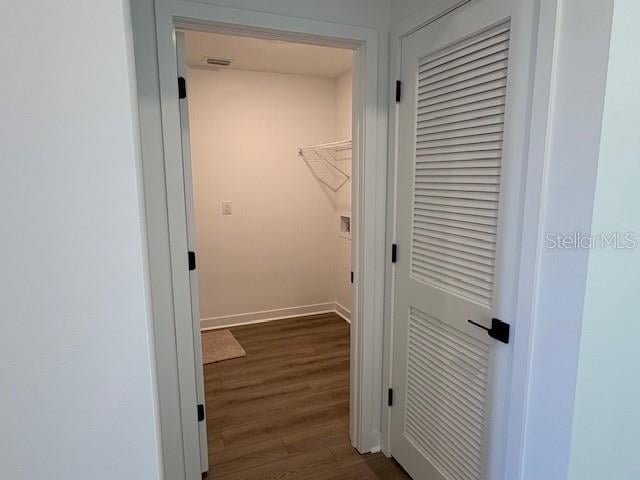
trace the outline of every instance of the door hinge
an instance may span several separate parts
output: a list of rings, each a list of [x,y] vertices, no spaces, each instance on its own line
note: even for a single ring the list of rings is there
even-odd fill
[[[388,390],[388,406],[392,406],[393,404],[393,390],[394,389],[390,388]]]
[[[354,281],[354,273],[352,270],[350,273],[350,281],[353,285]]]
[[[395,99],[396,103],[399,103],[401,100],[402,86],[402,82],[399,80],[396,81]]]
[[[391,257],[391,261],[392,263],[396,263],[397,261],[397,244],[393,243],[395,244],[392,244]]]
[[[200,422],[204,420],[205,418],[205,414],[204,405],[202,404],[198,404],[197,407],[197,414],[198,422]]]
[[[179,78],[178,76],[178,81],[179,99],[183,99],[187,97],[186,88],[186,81],[184,77],[180,76]]]
[[[196,269],[196,257],[195,252],[189,250],[188,255],[188,265],[189,271],[192,271]]]
[[[496,318],[493,318],[491,328],[486,327],[472,320],[468,320],[469,323],[482,329],[487,331],[488,335],[493,338],[503,343],[508,344],[510,335],[510,325]]]

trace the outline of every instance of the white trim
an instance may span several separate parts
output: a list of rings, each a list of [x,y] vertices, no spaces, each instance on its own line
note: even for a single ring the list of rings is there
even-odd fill
[[[521,290],[522,304],[518,316],[519,325],[527,328],[515,331],[514,350],[520,353],[520,360],[514,359],[513,382],[522,399],[513,396],[509,418],[514,430],[506,459],[514,459],[513,464],[507,464],[509,479],[519,480],[533,478],[567,478],[571,453],[574,400],[589,253],[589,249],[577,250],[570,255],[558,255],[558,250],[544,248],[544,233],[559,231],[591,232],[610,42],[613,2],[563,0],[559,2],[541,2],[538,29],[538,46],[529,155],[533,169],[529,176],[525,213],[531,218],[530,231],[523,230],[522,270],[529,269],[530,285],[523,284]],[[581,133],[579,139],[565,133],[577,127]],[[582,14],[580,26],[572,20]],[[580,81],[580,89],[573,88]],[[570,194],[571,204],[566,201]]]
[[[175,315],[173,308],[173,298],[168,225],[167,196],[163,158],[162,130],[154,10],[154,0],[138,0],[130,3],[136,77],[140,128],[139,132],[142,162],[142,173],[149,269],[156,377],[158,392],[160,445],[162,466],[162,478],[182,480],[187,479],[184,450],[184,424],[181,414],[180,386],[176,348],[177,341]],[[143,96],[149,100],[142,102]]]
[[[198,404],[206,405],[203,364],[202,359],[199,313],[200,305],[198,283],[198,275],[196,271],[190,271],[189,276],[191,287],[192,334],[194,342],[194,359],[196,375],[196,396]],[[189,111],[187,98],[179,101],[180,117],[182,158],[184,171],[184,184],[185,192],[192,192],[193,188],[189,120]],[[194,216],[194,194],[190,193],[185,196],[185,208],[187,227],[187,243],[189,251],[197,252]],[[175,32],[176,47],[177,73],[180,77],[187,78],[186,51],[184,32]],[[208,457],[208,446],[206,422],[199,422],[198,426],[200,437],[199,445],[201,468],[201,472],[205,473],[209,470]]]
[[[335,302],[325,302],[327,303],[314,304],[268,310],[221,316],[204,318],[200,319],[201,330],[209,330],[249,324],[262,323],[277,320],[327,313],[335,313],[345,318],[338,310],[338,304]]]
[[[199,478],[198,427],[194,410],[196,406],[196,382],[193,352],[193,327],[191,322],[189,277],[185,259],[187,245],[183,175],[181,158],[174,33],[176,26],[205,30],[223,30],[240,34],[354,48],[354,123],[353,136],[354,180],[352,184],[353,212],[353,267],[355,274],[351,337],[350,437],[353,445],[362,453],[378,448],[380,441],[380,422],[383,399],[380,374],[382,353],[383,299],[385,246],[386,136],[385,103],[380,96],[379,79],[385,76],[379,68],[380,54],[378,33],[376,29],[178,0],[141,0],[135,1],[133,23],[136,70],[140,100],[142,157],[151,270],[158,273],[152,277],[151,292],[156,344],[156,362],[165,368],[158,368],[164,477],[178,480]],[[155,9],[155,25],[149,21]]]
[[[348,323],[351,324],[351,311],[342,305],[338,302],[334,302],[334,312],[341,317]]]
[[[518,327],[514,333],[511,380],[511,392],[507,425],[507,436],[509,440],[506,446],[505,457],[505,479],[522,479],[524,464],[526,418],[530,376],[531,350],[535,312],[535,303],[539,288],[539,275],[543,224],[545,160],[548,156],[549,124],[551,115],[550,108],[552,96],[552,73],[556,59],[556,21],[559,5],[552,2],[538,2],[538,21],[535,60],[535,75],[532,84],[532,92],[528,160],[528,167],[525,182],[520,261],[520,272],[517,309]]]

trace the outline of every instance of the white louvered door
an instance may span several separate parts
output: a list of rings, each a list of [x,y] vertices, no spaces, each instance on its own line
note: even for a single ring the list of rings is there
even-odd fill
[[[512,324],[517,286],[517,258],[520,229],[521,190],[530,61],[531,22],[517,20],[515,9],[526,1],[474,0],[402,39],[402,68],[403,96],[399,107],[398,126],[397,263],[394,313],[392,383],[395,401],[391,411],[391,453],[415,479],[442,480],[502,480],[505,423],[497,411],[506,410],[511,356],[510,345],[498,342],[468,320],[490,327],[494,316]]]

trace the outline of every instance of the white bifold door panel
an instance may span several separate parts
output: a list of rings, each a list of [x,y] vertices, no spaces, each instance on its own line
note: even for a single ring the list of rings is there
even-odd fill
[[[397,265],[394,314],[392,382],[395,400],[391,410],[391,453],[416,480],[502,480],[506,404],[511,357],[510,345],[499,341],[468,320],[490,328],[494,317],[512,324],[517,288],[517,258],[520,230],[521,180],[526,139],[523,117],[527,109],[531,42],[528,22],[521,29],[514,11],[521,2],[501,0],[474,0],[402,39],[402,97],[399,108],[398,127]]]
[[[196,377],[196,395],[198,404],[202,406],[198,408],[198,415],[203,414],[203,418],[199,422],[199,440],[201,469],[203,473],[208,471],[208,450],[206,420],[204,379],[202,355],[198,287],[198,279],[196,270],[190,270],[191,305],[194,347],[194,358]],[[186,97],[180,99],[179,105],[180,113],[181,134],[185,198],[187,225],[187,239],[189,252],[196,252],[195,231],[195,218],[194,214],[191,159],[188,102]],[[177,81],[182,83],[181,90],[186,87],[186,81],[187,73],[184,32],[176,31]]]

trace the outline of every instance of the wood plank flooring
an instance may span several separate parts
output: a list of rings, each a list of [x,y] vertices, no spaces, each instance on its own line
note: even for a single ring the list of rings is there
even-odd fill
[[[204,365],[210,469],[207,479],[242,480],[274,479],[329,480],[410,479],[396,462],[380,453],[360,455],[350,446],[348,435],[349,373],[349,325],[335,314],[324,314],[232,328],[232,332],[247,353],[246,357]]]

